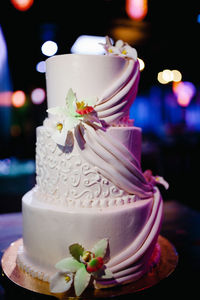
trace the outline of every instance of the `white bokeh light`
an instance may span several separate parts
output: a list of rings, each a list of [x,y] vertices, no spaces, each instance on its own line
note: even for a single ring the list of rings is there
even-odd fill
[[[58,49],[58,48],[57,44],[53,41],[49,41],[51,40],[47,41],[44,43],[43,44],[41,48],[41,50],[44,55],[49,56],[49,57],[55,55]]]
[[[73,45],[71,49],[71,52],[77,54],[88,54],[93,55],[91,54],[98,55],[105,54],[105,51],[101,44],[101,43],[105,45],[106,41],[105,37],[98,36],[82,35],[80,36],[79,36]]]

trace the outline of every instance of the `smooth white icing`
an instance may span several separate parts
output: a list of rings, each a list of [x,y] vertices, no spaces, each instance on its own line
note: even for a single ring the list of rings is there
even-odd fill
[[[64,106],[67,93],[70,88],[74,90],[78,99],[83,100],[89,98],[96,98],[97,102],[95,109],[99,118],[108,124],[115,124],[122,118],[129,115],[129,110],[136,96],[140,74],[139,69],[139,62],[132,59],[126,59],[116,56],[81,55],[71,54],[54,56],[46,60],[46,71],[47,93],[48,108],[59,106]]]
[[[116,81],[121,81],[121,77],[128,66],[128,61],[120,57],[115,57],[92,55],[64,54],[66,55],[59,55],[51,57],[46,60],[46,74],[47,94],[48,108],[65,105],[65,100],[68,91],[71,87],[76,94],[77,98],[81,100],[89,98],[94,98],[101,99],[105,91],[115,84]]]
[[[91,249],[96,242],[105,237],[109,239],[110,260],[107,264],[114,274],[115,279],[119,282],[123,281],[127,274],[134,278],[139,270],[143,273],[146,269],[150,257],[157,240],[162,219],[162,202],[159,191],[155,190],[154,199],[142,200],[124,206],[120,208],[92,208],[88,209],[84,208],[75,209],[65,208],[61,209],[46,203],[39,202],[35,197],[33,191],[28,192],[23,198],[23,248],[20,249],[18,257],[19,265],[24,266],[25,269],[34,271],[35,276],[43,274],[48,278],[55,270],[54,265],[61,259],[69,256],[68,245],[78,242],[83,245],[87,250]]]

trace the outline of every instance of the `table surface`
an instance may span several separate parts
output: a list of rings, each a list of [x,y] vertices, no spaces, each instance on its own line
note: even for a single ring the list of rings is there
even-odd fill
[[[178,253],[179,259],[178,265],[173,273],[168,277],[149,289],[134,294],[116,298],[113,299],[134,299],[143,296],[158,298],[165,296],[170,297],[176,294],[178,296],[182,295],[187,296],[187,295],[196,297],[199,293],[200,283],[199,281],[200,277],[200,211],[196,211],[176,201],[164,201],[164,218],[161,235],[167,238],[175,247]],[[4,214],[0,215],[0,256],[2,256],[4,251],[9,247],[10,243],[16,240],[22,236],[22,213],[12,213],[10,214]],[[30,292],[19,287],[17,287],[4,276],[1,276],[0,285],[0,300],[13,299],[17,297],[17,299],[35,299],[56,298]]]

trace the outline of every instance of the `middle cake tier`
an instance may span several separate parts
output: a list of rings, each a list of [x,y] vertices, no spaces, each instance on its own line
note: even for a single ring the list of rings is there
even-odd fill
[[[85,160],[84,153],[79,151],[76,139],[71,135],[65,147],[60,146],[55,143],[45,126],[37,127],[36,160],[36,179],[37,185],[35,191],[38,201],[62,206],[83,207],[107,207],[123,205],[137,200],[135,194],[131,194],[126,191],[117,184],[117,185],[110,179],[103,175],[100,168],[90,162],[90,159]],[[131,156],[132,155],[140,166],[141,152],[141,129],[137,127],[109,127],[106,132],[107,139],[121,144]],[[119,162],[115,156],[116,164]]]

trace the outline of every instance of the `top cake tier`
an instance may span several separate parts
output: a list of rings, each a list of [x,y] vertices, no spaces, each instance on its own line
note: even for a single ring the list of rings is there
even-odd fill
[[[47,94],[48,108],[59,106],[64,106],[66,103],[66,95],[71,88],[79,101],[85,101],[85,99],[96,99],[95,110],[99,119],[104,121],[110,125],[117,124],[118,121],[128,116],[130,107],[136,96],[139,77],[139,66],[138,61],[131,58],[126,58],[118,56],[100,55],[86,55],[68,54],[64,55],[57,55],[46,60],[46,76]]]
[[[97,55],[89,55],[68,54],[64,55],[59,55],[51,57],[46,61],[46,77],[48,101],[48,107],[61,106],[65,104],[65,100],[67,93],[70,88],[75,92],[78,99],[92,98],[96,97],[101,99],[105,90],[109,88],[120,78],[127,68],[128,62],[124,59],[120,57]]]

